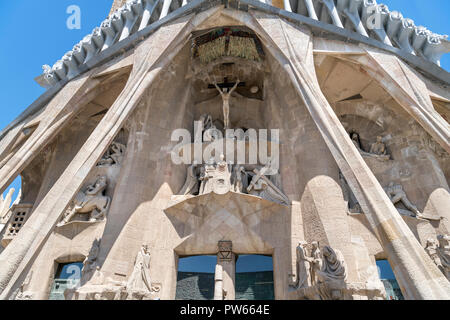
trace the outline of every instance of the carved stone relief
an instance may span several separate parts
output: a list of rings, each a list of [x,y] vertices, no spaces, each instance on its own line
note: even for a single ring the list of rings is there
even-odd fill
[[[76,214],[89,214],[89,221],[92,222],[100,221],[106,218],[106,215],[111,202],[111,198],[105,195],[108,184],[107,176],[99,176],[95,183],[87,186],[84,191],[79,192],[73,201],[71,208],[67,211],[65,216],[58,226],[61,226],[71,222]]]
[[[408,198],[404,190],[402,185],[391,182],[388,186],[384,188],[386,193],[394,205],[401,203],[407,209],[396,208],[401,215],[413,217],[420,219],[435,220],[431,218],[426,218],[421,214],[417,208]]]
[[[437,239],[428,239],[425,249],[435,263],[438,267],[443,273],[450,282],[450,235],[438,235]]]

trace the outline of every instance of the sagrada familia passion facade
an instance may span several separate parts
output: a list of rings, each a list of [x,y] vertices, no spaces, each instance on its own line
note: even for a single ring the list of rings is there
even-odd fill
[[[0,299],[33,300],[187,300],[191,299],[364,300],[404,299],[413,300],[450,299],[450,74],[440,67],[440,56],[450,51],[450,42],[375,0],[115,0],[110,16],[52,66],[45,65],[37,81],[48,90],[0,133],[0,193],[8,194],[1,202]],[[22,183],[21,196],[13,200],[8,188],[20,175]],[[212,268],[204,270],[212,258]]]

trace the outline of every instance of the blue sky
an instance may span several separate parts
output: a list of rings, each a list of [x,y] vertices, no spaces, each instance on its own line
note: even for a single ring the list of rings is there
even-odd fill
[[[2,45],[0,52],[0,69],[4,74],[0,80],[0,129],[4,128],[12,121],[29,105],[43,93],[43,89],[33,79],[42,73],[41,65],[46,64],[52,65],[59,59],[95,27],[99,25],[109,12],[113,0],[20,0],[8,1],[2,0],[0,4],[0,41]],[[385,0],[379,1],[388,5],[391,10],[398,10],[406,17],[412,18],[419,25],[424,25],[434,32],[445,34],[450,33],[450,24],[449,20],[450,0]],[[66,21],[69,16],[66,12],[67,7],[71,5],[78,5],[81,9],[81,30],[69,30],[66,26]],[[450,70],[450,53],[443,61],[442,65],[445,69]],[[18,189],[18,182],[13,185]]]

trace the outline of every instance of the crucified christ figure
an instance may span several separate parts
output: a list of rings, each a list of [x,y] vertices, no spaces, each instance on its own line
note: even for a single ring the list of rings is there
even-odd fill
[[[232,93],[238,86],[240,82],[239,78],[231,90],[227,89],[229,88],[224,88],[224,92],[215,82],[214,84],[217,89],[221,95],[222,97],[223,103],[224,123],[224,128],[227,129],[229,128],[229,110],[230,106],[229,103],[230,97]]]

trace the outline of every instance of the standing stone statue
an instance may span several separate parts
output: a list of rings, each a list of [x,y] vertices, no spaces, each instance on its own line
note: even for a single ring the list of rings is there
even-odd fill
[[[318,275],[322,268],[322,259],[321,252],[319,247],[319,243],[316,241],[314,241],[310,244],[312,245],[311,256],[312,259],[310,259],[311,265],[311,281],[313,285],[317,283],[318,281]]]
[[[107,187],[107,180],[106,176],[100,176],[94,184],[88,186],[84,192],[78,193],[74,200],[74,206],[68,213],[64,218],[58,225],[59,226],[66,224],[71,221],[75,214],[80,213],[90,213],[90,217],[89,221],[96,221],[100,220],[104,218],[109,207],[111,200],[109,197],[104,195],[104,193]]]
[[[394,182],[392,182],[387,186],[389,187],[384,188],[385,191],[394,205],[400,202],[410,211],[400,210],[399,211],[400,214],[418,218],[422,218],[421,214],[418,210],[416,206],[415,206],[411,203],[403,189],[402,185],[398,184],[394,184]]]
[[[83,278],[89,278],[90,275],[95,271],[97,258],[100,250],[100,241],[102,240],[96,239],[95,239],[93,243],[92,247],[88,255],[83,262],[82,274]]]
[[[215,82],[214,84],[221,96],[223,101],[223,105],[224,123],[224,130],[229,129],[229,121],[230,105],[229,103],[230,97],[232,93],[238,86],[241,80],[237,80],[235,84],[231,90],[227,89],[229,88],[224,88],[224,92]]]
[[[435,239],[431,239],[431,238],[427,240],[425,249],[435,264],[442,270],[442,266],[440,258],[438,252],[439,242]]]
[[[450,282],[450,236],[448,235],[440,235],[437,237],[439,242],[439,246],[437,250],[441,261],[442,269],[443,273]]]
[[[185,183],[179,193],[181,195],[191,195],[197,193],[199,190],[199,180],[197,174],[197,163],[195,160],[192,165],[188,167],[187,171],[187,175]]]
[[[296,249],[297,262],[296,263],[296,281],[291,284],[291,286],[297,289],[303,288],[311,286],[311,273],[310,275],[311,264],[313,260],[312,258],[308,256],[307,249],[307,242],[300,241]]]
[[[149,270],[150,272],[150,253],[147,245],[142,245],[142,246],[136,257],[134,268],[127,282],[126,288],[129,293],[129,298],[133,297],[133,293],[137,292],[143,295],[150,294],[152,291],[151,280]]]
[[[356,148],[360,151],[363,151],[362,148],[360,141],[359,134],[355,132],[351,134],[351,139]]]
[[[233,172],[232,176],[233,182],[233,191],[239,193],[243,193],[244,187],[243,178],[243,174],[245,178],[246,176],[246,175],[244,167],[239,165],[235,165],[233,168]]]

